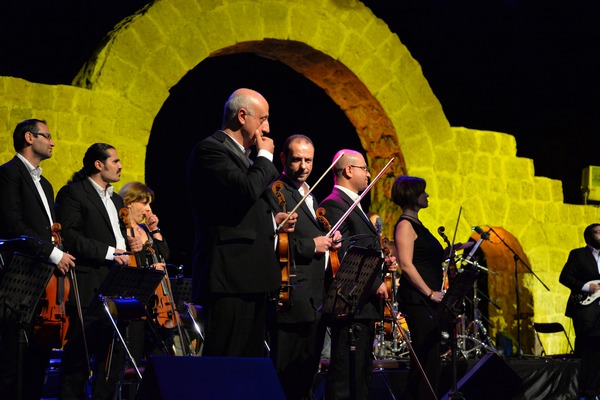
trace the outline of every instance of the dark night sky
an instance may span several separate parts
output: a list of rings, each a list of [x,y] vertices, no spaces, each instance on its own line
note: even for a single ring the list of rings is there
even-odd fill
[[[581,204],[581,172],[587,165],[600,165],[600,152],[592,146],[597,144],[600,110],[600,3],[596,0],[461,0],[365,0],[365,4],[396,33],[422,67],[425,76],[440,102],[451,125],[509,133],[517,137],[517,156],[533,158],[537,175],[562,180],[566,203]],[[112,0],[96,1],[64,0],[57,2],[42,0],[0,0],[0,75],[17,77],[44,84],[69,84],[108,32],[120,21],[149,2],[145,0]],[[272,82],[273,73],[287,76],[288,81],[297,81],[296,87],[287,88],[300,96],[313,96],[305,103],[302,115],[315,115],[307,103],[324,103],[320,117],[306,125],[291,123],[288,118],[276,126],[285,126],[286,131],[327,132],[346,123],[338,108],[319,90],[284,66],[242,55],[267,73],[254,76],[258,89],[265,75]],[[202,63],[171,90],[170,103],[178,96],[186,102],[193,96],[183,88],[211,89],[212,108],[203,110],[201,117],[212,115],[200,124],[211,127],[207,134],[219,126],[223,101],[238,84],[252,87],[253,81],[228,82],[219,88],[218,74],[230,61],[211,59]],[[175,118],[166,116],[171,105],[166,103],[154,124],[153,132],[171,128]],[[278,99],[289,97],[289,93],[280,93],[280,88],[263,88],[262,92],[271,104],[274,118]],[[159,193],[158,179],[147,162],[147,183]],[[326,150],[323,159],[330,160],[335,148]],[[209,106],[198,102],[189,107]],[[189,120],[181,129],[189,128]]]

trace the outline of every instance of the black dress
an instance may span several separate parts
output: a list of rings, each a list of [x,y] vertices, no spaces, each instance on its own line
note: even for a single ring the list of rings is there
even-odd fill
[[[434,318],[438,304],[434,302],[414,287],[408,280],[405,275],[402,274],[397,294],[400,311],[405,314],[410,334],[412,345],[425,373],[434,389],[437,391],[440,372],[440,330]],[[423,279],[432,290],[436,291],[442,289],[443,271],[442,267],[444,250],[438,240],[422,225],[410,219],[401,217],[397,223],[404,219],[408,220],[417,234],[417,238],[414,243],[413,263]],[[431,398],[430,390],[422,377],[414,360],[411,358],[409,375],[406,392],[406,399],[427,399]]]

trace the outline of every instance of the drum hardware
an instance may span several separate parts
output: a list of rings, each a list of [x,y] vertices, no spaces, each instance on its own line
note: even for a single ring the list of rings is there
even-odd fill
[[[458,340],[458,348],[460,352],[465,359],[474,358],[479,358],[486,353],[492,352],[497,353],[497,350],[491,338],[489,337],[488,332],[481,318],[485,318],[481,313],[479,309],[479,304],[480,300],[477,280],[474,281],[473,288],[473,296],[472,300],[473,314],[473,320],[467,324],[467,319],[464,313],[460,317]],[[472,265],[487,272],[487,269],[478,265],[477,262],[468,262]],[[485,298],[498,309],[501,308],[490,299]]]

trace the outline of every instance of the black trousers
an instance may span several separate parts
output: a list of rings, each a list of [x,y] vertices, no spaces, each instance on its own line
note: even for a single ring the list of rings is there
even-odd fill
[[[370,383],[372,371],[373,357],[374,330],[375,320],[356,320],[352,322],[340,320],[335,320],[331,325],[331,355],[326,384],[326,400],[350,399],[353,388],[356,400],[367,400],[369,397]],[[354,350],[350,348],[353,343]]]
[[[267,294],[224,295],[212,295],[204,307],[205,318],[205,340],[203,355],[208,356],[233,357],[265,357],[267,353],[265,346],[267,327],[267,314],[270,307],[275,307],[275,302],[269,301]]]
[[[51,346],[39,343],[34,334],[34,329],[29,326],[23,326],[9,319],[5,319],[2,324],[0,334],[0,396],[7,399],[18,399],[20,395],[23,400],[39,400],[42,396],[46,370],[51,352]],[[19,385],[19,374],[21,380]]]
[[[407,315],[406,319],[410,334],[412,346],[420,362],[424,372],[430,383],[437,395],[441,366],[440,353],[441,337],[441,333],[434,318],[434,308],[423,305],[414,305],[406,304],[402,306],[402,311]],[[406,399],[425,400],[433,398],[430,390],[420,371],[416,362],[411,356],[410,364],[410,368],[405,395]]]
[[[319,368],[320,360],[326,329],[325,323],[320,319],[311,322],[278,324],[276,330],[271,336],[271,357],[274,363],[287,400],[305,400],[312,399],[311,390]]]

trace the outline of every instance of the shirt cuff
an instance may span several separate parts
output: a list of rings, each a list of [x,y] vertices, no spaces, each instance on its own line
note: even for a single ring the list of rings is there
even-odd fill
[[[268,150],[262,149],[258,151],[257,156],[258,157],[262,157],[260,156],[267,158],[271,163],[273,160],[273,153],[269,152]]]

